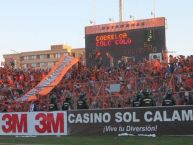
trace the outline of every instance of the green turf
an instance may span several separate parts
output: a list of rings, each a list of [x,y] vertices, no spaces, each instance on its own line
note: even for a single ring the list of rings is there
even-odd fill
[[[43,144],[52,145],[50,144],[58,145],[56,144],[69,145],[193,145],[193,137],[189,136],[181,136],[176,137],[172,136],[152,137],[125,137],[105,136],[91,136],[87,137],[79,136],[63,136],[59,137],[51,136],[44,136],[40,137],[24,138],[19,137],[19,138],[12,137],[8,137],[0,136],[0,145],[8,143],[19,144]]]

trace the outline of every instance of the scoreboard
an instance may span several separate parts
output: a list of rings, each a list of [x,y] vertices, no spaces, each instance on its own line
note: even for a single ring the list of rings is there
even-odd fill
[[[101,25],[89,26],[85,28],[85,40],[86,60],[86,64],[89,68],[95,66],[99,64],[103,66],[110,66],[112,62],[115,66],[121,58],[126,57],[131,58],[136,61],[141,61],[145,58],[148,59],[150,54],[154,53],[158,54],[158,53],[162,54],[162,52],[166,49],[165,38],[165,18],[154,18],[152,19],[148,19],[135,21],[131,21],[116,23],[107,24]]]

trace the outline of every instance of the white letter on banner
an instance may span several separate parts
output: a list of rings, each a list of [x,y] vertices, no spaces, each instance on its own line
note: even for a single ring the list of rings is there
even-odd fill
[[[110,122],[111,118],[111,117],[110,113],[104,113],[103,115],[103,119],[104,123],[106,123]]]
[[[172,121],[181,121],[181,119],[178,111],[176,110],[174,110],[172,117]]]
[[[159,121],[163,121],[162,118],[160,111],[156,111],[154,117],[154,121],[153,119],[154,122]]]
[[[74,121],[75,115],[73,114],[69,114],[68,117],[68,122],[71,123],[75,123],[75,119]]]
[[[115,122],[119,123],[122,122],[122,113],[121,112],[117,112],[116,114],[115,112]]]
[[[151,122],[153,120],[151,116],[152,116],[152,112],[148,111],[144,113],[144,120],[147,122]],[[150,115],[149,119],[148,116],[148,115]]]
[[[182,121],[193,121],[193,114],[192,110],[182,110]]]

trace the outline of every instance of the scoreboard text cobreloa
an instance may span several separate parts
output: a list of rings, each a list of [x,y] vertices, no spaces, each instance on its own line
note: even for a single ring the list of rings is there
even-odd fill
[[[124,32],[122,33],[116,34],[114,33],[106,35],[100,35],[96,36],[96,47],[109,47],[113,45],[115,46],[122,45],[131,45],[132,41],[131,39],[126,32]]]

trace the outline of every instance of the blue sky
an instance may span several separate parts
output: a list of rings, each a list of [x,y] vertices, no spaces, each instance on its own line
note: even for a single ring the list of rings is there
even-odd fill
[[[49,49],[51,44],[68,44],[75,48],[84,47],[84,27],[90,25],[89,20],[95,20],[96,24],[101,24],[108,23],[108,18],[113,18],[116,23],[118,20],[118,0],[81,0],[83,1],[75,0],[0,0],[0,60],[2,60],[2,55],[11,53],[29,51]],[[155,1],[156,13],[156,17],[166,17],[168,24],[168,28],[166,31],[166,43],[169,51],[175,51],[177,56],[178,54],[189,55],[193,55],[193,0],[124,0],[124,20],[131,20],[128,16],[133,15],[135,19],[143,19],[152,17],[150,14],[153,9],[153,1]]]

